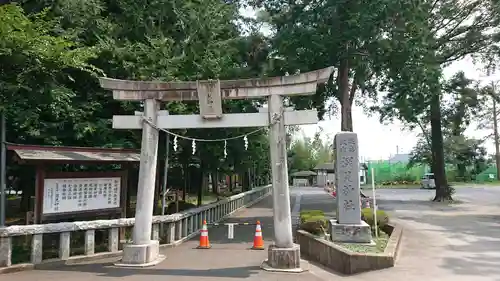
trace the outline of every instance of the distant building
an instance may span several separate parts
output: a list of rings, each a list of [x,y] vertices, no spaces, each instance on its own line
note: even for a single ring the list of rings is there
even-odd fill
[[[319,186],[326,186],[328,183],[333,184],[335,183],[335,162],[325,163],[317,165],[314,169],[317,174],[316,184]],[[361,185],[367,184],[367,172],[368,168],[365,163],[360,163],[359,172],[360,179],[359,180]]]
[[[388,161],[391,163],[408,163],[410,159],[410,154],[395,154],[394,156],[390,157]]]
[[[316,180],[316,173],[311,171],[299,171],[291,174],[292,181],[292,185],[295,186],[310,186],[314,184]]]
[[[319,186],[325,186],[329,183],[332,183],[331,184],[335,182],[335,167],[334,162],[330,162],[332,163],[325,163],[317,165],[313,170],[315,170],[317,174],[316,184]]]

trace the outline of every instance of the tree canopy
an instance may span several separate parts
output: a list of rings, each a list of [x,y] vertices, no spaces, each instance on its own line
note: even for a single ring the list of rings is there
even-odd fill
[[[470,121],[485,113],[479,108],[485,97],[472,81],[460,73],[447,82],[443,77],[444,66],[469,55],[495,65],[500,54],[498,46],[499,5],[497,1],[473,0],[462,1],[442,0],[426,0],[417,2],[378,0],[371,1],[359,0],[300,1],[268,0],[237,1],[199,0],[148,1],[140,0],[40,1],[24,0],[17,4],[0,4],[0,100],[8,121],[8,141],[20,143],[108,147],[140,147],[140,131],[118,131],[111,128],[111,115],[130,114],[142,108],[140,103],[113,101],[111,94],[100,87],[96,77],[103,76],[121,79],[170,81],[206,79],[232,79],[292,74],[332,66],[336,69],[326,84],[320,85],[315,96],[294,98],[288,101],[297,108],[317,108],[321,119],[326,112],[341,115],[341,131],[353,131],[352,107],[355,102],[380,114],[384,121],[403,120],[408,127],[422,129],[424,137],[417,147],[422,154],[421,161],[430,162],[436,177],[437,188],[436,201],[451,199],[452,189],[447,182],[445,174],[445,150],[448,145],[456,147],[454,165],[471,164],[457,155],[483,155],[481,140],[473,140],[463,135]],[[269,176],[269,157],[266,129],[249,136],[249,149],[245,150],[241,140],[228,141],[224,158],[224,143],[198,143],[197,152],[192,156],[189,142],[179,139],[179,150],[172,153],[172,166],[185,168],[192,164],[202,167],[203,173],[221,171],[248,174],[250,170],[263,179]],[[290,169],[309,169],[317,161],[327,160],[330,147],[316,139],[305,139],[290,143]],[[220,139],[248,133],[255,128],[211,130],[178,130],[179,135],[199,138]],[[264,100],[224,101],[224,112],[255,112]],[[171,113],[198,113],[197,104],[190,102],[172,102],[164,105]],[[257,20],[244,18],[239,11],[248,5],[259,11]],[[266,37],[260,29],[263,23],[272,31]]]

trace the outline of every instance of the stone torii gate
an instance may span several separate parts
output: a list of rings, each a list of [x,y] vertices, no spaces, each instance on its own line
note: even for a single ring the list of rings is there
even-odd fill
[[[317,84],[326,82],[333,71],[332,67],[296,75],[256,79],[190,81],[180,82],[140,81],[121,80],[106,78],[99,78],[102,87],[113,91],[113,98],[117,101],[144,101],[144,112],[142,116],[132,115],[128,116],[113,116],[113,129],[142,129],[141,155],[133,243],[124,247],[121,266],[144,266],[155,265],[166,257],[159,255],[159,241],[151,241],[151,234],[154,199],[154,183],[156,176],[158,141],[158,129],[217,128],[270,126],[270,148],[272,168],[274,227],[275,232],[274,243],[269,249],[269,256],[266,268],[295,271],[300,270],[300,247],[293,242],[288,180],[285,125],[317,124],[318,120],[316,110],[289,111],[283,107],[283,96],[312,95],[316,92]],[[222,99],[248,99],[268,97],[268,109],[253,113],[241,113],[223,114],[222,109]],[[187,101],[190,100],[199,100],[200,115],[167,115],[159,114],[159,101]]]

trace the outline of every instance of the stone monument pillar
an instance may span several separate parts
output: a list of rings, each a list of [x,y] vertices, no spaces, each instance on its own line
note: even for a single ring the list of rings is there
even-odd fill
[[[370,227],[367,223],[361,220],[360,196],[359,153],[357,134],[352,132],[340,132],[335,136],[334,143],[335,169],[335,176],[337,187],[337,195],[336,199],[337,205],[337,218],[330,221],[331,237],[333,241],[341,242],[362,243],[372,243],[372,239]]]

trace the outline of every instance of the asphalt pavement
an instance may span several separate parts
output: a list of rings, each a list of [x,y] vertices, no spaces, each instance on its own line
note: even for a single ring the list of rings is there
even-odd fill
[[[198,243],[197,237],[177,247],[164,250],[167,259],[155,267],[140,269],[126,269],[114,267],[110,261],[97,261],[87,264],[58,267],[0,275],[0,281],[50,281],[56,279],[76,281],[90,280],[99,281],[118,279],[125,281],[160,280],[170,279],[178,281],[242,280],[283,281],[325,281],[345,279],[356,281],[381,281],[394,280],[417,281],[500,281],[500,218],[500,187],[458,187],[455,197],[463,203],[450,205],[430,202],[435,191],[429,190],[401,189],[378,189],[376,195],[380,208],[388,211],[391,219],[405,228],[401,247],[396,267],[378,271],[349,276],[342,276],[311,263],[309,272],[301,274],[283,274],[264,272],[258,267],[267,255],[267,251],[253,251],[248,249],[252,243],[254,231],[251,227],[235,228],[235,239],[229,240],[227,236],[227,229],[223,227],[215,227],[208,230],[213,247],[209,250],[195,250]],[[296,218],[300,210],[309,209],[321,209],[333,217],[335,208],[334,199],[320,188],[311,187],[291,188],[291,214]],[[249,208],[238,211],[228,220],[234,222],[253,222],[259,219],[263,224],[263,233],[266,245],[272,243],[273,236],[272,213],[272,198],[268,197],[261,202]]]
[[[404,227],[403,239],[397,263],[394,268],[360,274],[346,277],[313,265],[311,272],[324,280],[333,280],[346,279],[354,281],[381,281],[394,280],[417,281],[423,280],[430,281],[500,281],[500,268],[497,264],[500,260],[500,186],[477,186],[471,187],[457,187],[454,198],[461,202],[456,204],[449,204],[430,202],[435,194],[435,190],[405,189],[380,189],[376,190],[377,203],[380,209],[386,210],[389,214],[392,221]],[[328,193],[322,196],[318,190],[313,188],[300,188],[293,191],[301,193],[301,209],[321,209],[332,215],[335,208],[334,200]],[[364,190],[365,194],[371,196],[371,191]]]

